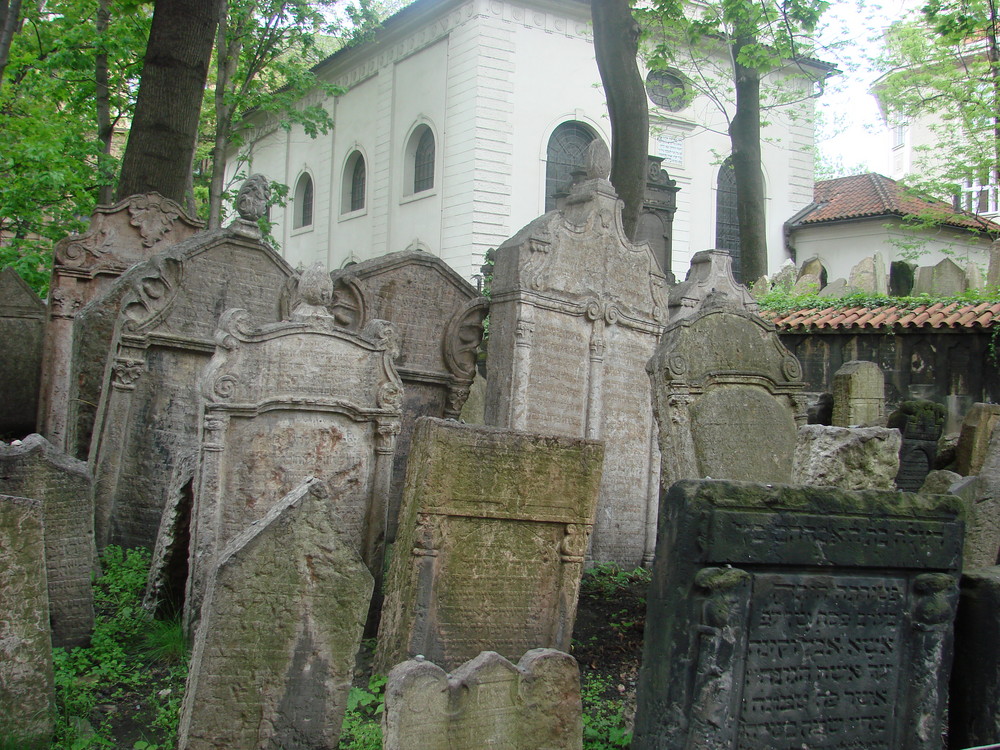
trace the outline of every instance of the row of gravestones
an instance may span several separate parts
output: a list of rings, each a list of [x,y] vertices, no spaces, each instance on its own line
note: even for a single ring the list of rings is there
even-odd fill
[[[767,482],[789,481],[796,422],[802,420],[800,369],[730,275],[725,253],[699,253],[688,279],[667,296],[648,251],[628,245],[619,227],[616,198],[597,166],[560,209],[528,226],[498,252],[493,346],[503,358],[487,400],[493,422],[564,437],[520,436],[509,431],[425,422],[414,441],[397,546],[390,570],[378,658],[384,669],[414,653],[430,654],[450,670],[487,648],[515,658],[534,645],[567,645],[589,533],[605,513],[605,539],[644,557],[655,540],[658,571],[673,571],[677,529],[693,523],[720,535],[712,548],[681,556],[703,565],[687,583],[716,597],[692,662],[707,668],[682,679],[671,673],[681,664],[653,653],[645,658],[644,695],[657,695],[657,685],[701,685],[696,694],[739,703],[748,659],[772,642],[755,621],[721,621],[730,601],[757,617],[766,611],[784,640],[809,640],[794,628],[806,607],[822,607],[834,634],[816,636],[817,646],[854,642],[857,606],[883,641],[894,641],[887,666],[925,671],[909,681],[925,690],[947,664],[910,658],[921,652],[863,606],[888,586],[894,600],[945,613],[938,630],[947,632],[956,559],[953,505],[909,504],[894,493],[866,501],[811,490],[777,491],[712,483],[692,491],[699,503],[658,491],[679,479],[712,475]],[[195,444],[176,460],[171,503],[162,518],[154,583],[168,579],[167,548],[177,545],[186,516],[196,568],[188,581],[189,602],[204,601],[184,715],[185,737],[200,737],[220,720],[253,708],[253,731],[287,744],[301,732],[334,732],[336,705],[327,691],[344,682],[344,666],[353,658],[372,587],[362,568],[376,571],[386,515],[367,496],[387,497],[402,395],[393,362],[396,344],[387,325],[371,323],[358,335],[343,327],[359,309],[357,300],[339,301],[321,274],[305,274],[284,291],[283,321],[255,328],[238,308],[224,313],[204,352],[195,398]],[[186,331],[168,311],[205,277],[168,250],[154,269],[131,270],[111,373],[124,373],[101,400],[104,411],[117,397],[131,420],[157,429],[150,405],[132,413],[128,395],[148,375],[168,372]],[[922,563],[906,557],[905,544],[853,561],[850,555],[898,532],[908,540],[941,537],[941,552]],[[906,717],[932,728],[940,724],[943,692],[907,702]],[[751,737],[808,722],[797,715],[786,721],[763,696]],[[639,396],[651,383],[641,369],[663,333],[649,369],[664,466],[657,468],[656,430]],[[828,581],[853,565],[887,570],[892,585],[847,579]],[[675,601],[651,619],[647,650],[671,632]],[[269,648],[242,648],[260,621],[276,623]],[[806,713],[816,697],[802,691],[777,698]],[[275,681],[254,682],[240,669],[255,659],[271,660],[257,668]],[[731,665],[716,663],[734,636],[746,647]],[[163,378],[145,403],[178,400]],[[871,697],[862,678],[838,711]],[[167,456],[177,447],[162,430],[152,458]],[[846,520],[824,526],[820,511],[840,512]],[[98,432],[99,440],[121,443],[123,436]],[[650,534],[659,501],[660,534]],[[925,647],[947,650],[947,635]],[[142,341],[152,322],[169,321]],[[794,668],[810,655],[789,655]],[[225,246],[217,235],[203,247]],[[820,720],[815,732],[834,731]],[[880,523],[859,522],[870,512]]]
[[[852,268],[848,279],[839,278],[829,281],[826,269],[819,258],[808,259],[798,268],[790,262],[770,279],[765,276],[753,285],[754,296],[758,298],[772,289],[787,289],[792,296],[814,294],[822,297],[837,298],[856,293],[865,293],[874,295],[952,297],[970,290],[979,290],[1000,284],[1000,243],[994,241],[989,250],[989,265],[985,285],[982,272],[975,263],[969,263],[963,268],[950,258],[945,258],[933,266],[918,266],[904,261],[893,261],[887,273],[882,255],[878,254],[863,259]]]

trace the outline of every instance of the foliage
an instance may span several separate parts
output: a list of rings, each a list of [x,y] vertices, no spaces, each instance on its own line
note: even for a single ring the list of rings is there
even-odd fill
[[[887,306],[909,309],[940,303],[957,303],[963,305],[975,305],[985,303],[995,304],[1000,302],[1000,288],[980,290],[969,290],[960,295],[949,297],[931,297],[927,295],[904,297],[900,297],[863,293],[855,293],[839,298],[821,297],[815,294],[791,295],[788,287],[776,287],[758,301],[761,309],[777,313],[782,313],[797,310],[862,307],[871,309]]]
[[[379,675],[374,675],[370,678],[367,688],[352,687],[349,693],[339,746],[340,750],[381,750],[382,744],[381,718],[384,711],[384,693],[386,678]]]
[[[615,694],[608,678],[593,674],[583,675],[581,686],[581,694],[583,706],[583,750],[613,750],[617,748],[628,748],[631,742],[631,731],[627,725],[624,703],[621,699],[607,696]]]
[[[98,706],[127,697],[143,711],[142,715],[159,736],[165,738],[164,748],[174,747],[180,703],[187,667],[186,645],[178,634],[176,623],[154,623],[140,606],[150,560],[149,552],[139,549],[126,551],[110,545],[101,558],[103,573],[94,584],[96,623],[90,646],[71,649],[54,649],[56,695],[58,714],[54,748],[119,747],[113,735],[112,716],[101,711]],[[137,741],[133,747],[154,750],[160,746],[147,740]],[[173,634],[167,639],[163,634],[169,631]],[[171,648],[164,648],[166,640]]]
[[[648,586],[651,580],[651,571],[640,566],[629,571],[611,563],[599,563],[594,567],[586,570],[581,581],[580,591],[581,595],[592,596],[607,598],[637,586]]]

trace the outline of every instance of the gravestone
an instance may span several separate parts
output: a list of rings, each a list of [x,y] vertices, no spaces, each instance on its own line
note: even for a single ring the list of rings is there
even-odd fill
[[[821,288],[820,280],[818,276],[814,274],[800,274],[800,275],[788,294],[793,296],[808,295],[817,295]]]
[[[772,289],[790,289],[795,283],[798,277],[798,272],[793,261],[789,259],[784,262],[779,270],[774,275],[771,281]]]
[[[982,468],[995,427],[1000,421],[1000,404],[975,403],[964,418],[956,450],[956,472],[965,475],[977,475]]]
[[[814,276],[820,288],[826,287],[828,280],[828,273],[822,261],[819,257],[814,256],[802,263],[798,270],[797,280],[801,280],[805,276]]]
[[[896,490],[895,480],[900,470],[901,437],[899,430],[880,427],[856,428],[816,425],[806,425],[799,428],[791,479],[792,484],[831,486],[849,490],[875,489]]]
[[[841,366],[834,374],[833,381],[834,407],[832,421],[833,425],[841,427],[868,426],[882,426],[885,422],[885,380],[881,369],[873,362],[853,360]]]
[[[1000,286],[1000,240],[994,240],[991,244],[989,250],[989,258],[986,284],[988,288],[995,288]]]
[[[535,647],[569,650],[586,547],[594,519],[603,455],[601,443],[581,439],[544,436],[422,417],[414,433],[397,541],[390,565],[376,655],[376,670],[384,674],[394,665],[419,653],[448,671],[485,650],[497,651],[511,660]]]
[[[371,319],[387,320],[397,333],[400,352],[395,364],[404,387],[403,420],[397,442],[389,507],[387,538],[391,542],[394,538],[410,441],[415,421],[420,416],[458,419],[474,379],[478,350],[482,339],[483,321],[488,311],[488,300],[439,258],[425,252],[413,251],[390,254],[356,264],[332,274],[334,285],[334,312],[340,324],[357,332]]]
[[[810,488],[711,481],[682,481],[664,491],[656,562],[649,592],[633,749],[672,748],[800,750],[804,748],[941,749],[963,534],[959,505],[954,498],[871,491],[854,493],[830,488]]]
[[[848,294],[848,288],[847,281],[842,278],[837,278],[821,289],[819,293],[819,297],[830,298],[839,298]]]
[[[928,474],[934,467],[937,454],[937,446],[948,411],[944,406],[928,400],[912,400],[903,402],[898,409],[888,418],[887,427],[899,429],[902,436],[902,443],[899,456],[899,471],[895,479],[896,486],[900,491],[915,492],[921,489]]]
[[[31,288],[10,266],[0,271],[0,338],[5,344],[5,354],[0,360],[0,421],[0,438],[20,438],[35,431],[43,335],[45,325],[46,307]]]
[[[966,275],[962,268],[949,258],[945,258],[934,266],[918,268],[912,293],[915,297],[924,294],[936,297],[944,297],[960,295],[966,290],[967,282]]]
[[[889,282],[889,294],[892,296],[909,296],[913,289],[915,278],[915,265],[904,261],[893,261],[890,263]]]
[[[208,581],[202,624],[195,639],[180,718],[179,748],[193,750],[216,748],[337,748],[355,661],[373,588],[373,578],[353,548],[340,537],[338,514],[332,513],[325,483],[311,478],[272,506],[267,513],[231,540]]]
[[[49,607],[45,568],[45,544],[41,506],[36,500],[0,494],[0,635],[0,737],[6,747],[28,750],[48,748],[53,730],[55,692],[49,622]]]
[[[124,274],[116,283],[125,287],[106,369],[91,449],[98,549],[110,543],[153,549],[172,475],[179,459],[198,449],[198,377],[214,352],[219,317],[227,308],[243,307],[257,324],[280,321],[287,310],[290,280],[295,274],[285,261],[262,241],[255,222],[240,218],[224,229],[208,231],[172,246]]]
[[[345,541],[357,551],[380,583],[386,514],[395,439],[400,427],[402,388],[392,362],[396,353],[393,331],[385,321],[373,320],[358,334],[337,327],[322,302],[329,299],[330,278],[323,269],[317,274],[302,274],[301,299],[293,308],[290,321],[253,328],[246,310],[234,309],[223,314],[215,337],[218,349],[199,380],[202,403],[201,459],[194,485],[189,574],[184,617],[189,626],[197,619],[204,586],[219,551],[250,524],[259,520],[287,493],[311,475],[330,484],[330,508],[337,513],[337,526]]]
[[[983,290],[985,286],[984,276],[983,271],[977,263],[969,261],[965,265],[964,269],[965,279],[965,290]]]
[[[678,479],[707,477],[776,482],[789,482],[796,441],[796,424],[805,421],[805,402],[799,362],[781,343],[773,325],[760,318],[745,289],[732,280],[729,255],[724,251],[703,251],[694,256],[688,282],[673,288],[670,293],[671,319],[647,368],[652,382],[654,412],[658,421],[662,468],[662,483],[665,487]],[[754,440],[755,435],[767,436],[765,440]]]
[[[39,434],[31,434],[18,445],[0,445],[0,493],[31,498],[40,502],[45,528],[45,558],[53,645],[67,648],[88,644],[94,624],[94,608],[90,577],[96,565],[93,507],[90,500],[91,478],[87,465],[58,451]]]
[[[949,717],[949,747],[958,749],[992,745],[1000,736],[1000,614],[1000,567],[991,567],[968,571],[962,576],[960,600],[955,625],[955,654],[950,686]]]
[[[579,668],[573,656],[551,649],[532,649],[515,665],[495,652],[484,652],[448,673],[423,657],[396,665],[389,674],[386,685],[383,721],[383,749],[390,750],[451,750],[455,748],[505,748],[511,750],[580,750],[582,746],[582,721]]]
[[[888,291],[888,281],[883,258],[880,253],[863,259],[851,269],[847,284],[852,290],[872,294],[886,295]]]
[[[485,418],[487,424],[518,430],[605,441],[606,459],[590,558],[633,566],[652,556],[659,460],[653,419],[649,409],[649,384],[642,372],[667,319],[665,278],[647,244],[632,245],[622,231],[619,200],[607,177],[610,161],[606,148],[598,138],[590,146],[587,170],[558,208],[533,221],[497,249],[491,297],[489,374]]]
[[[154,192],[130,196],[110,206],[97,206],[91,217],[89,230],[81,235],[69,235],[55,246],[43,354],[39,402],[38,429],[56,448],[69,452],[66,430],[71,410],[70,396],[75,317],[85,305],[108,290],[118,277],[134,264],[148,259],[171,245],[191,237],[203,226],[202,222],[189,217],[177,203]],[[103,369],[103,357],[91,365]]]

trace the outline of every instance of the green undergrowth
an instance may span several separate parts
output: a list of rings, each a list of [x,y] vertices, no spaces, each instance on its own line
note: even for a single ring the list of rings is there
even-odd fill
[[[339,750],[381,750],[382,744],[381,718],[384,711],[384,692],[386,677],[375,675],[370,678],[366,688],[352,687],[349,693],[340,742],[338,746]]]
[[[188,647],[178,618],[164,621],[151,620],[140,605],[149,567],[150,554],[144,550],[125,550],[109,545],[101,560],[102,574],[94,583],[96,622],[90,646],[70,649],[55,648],[54,657],[57,710],[56,735],[52,747],[70,750],[89,748],[131,748],[135,750],[157,750],[175,747],[179,708],[187,672]]]
[[[613,690],[612,682],[608,677],[592,674],[583,674],[581,685],[581,693],[583,708],[583,750],[611,750],[630,747],[632,735],[625,714],[624,700],[608,696]]]
[[[903,297],[897,297],[864,293],[857,293],[838,298],[828,298],[813,294],[791,295],[787,287],[777,287],[758,300],[761,309],[777,313],[783,313],[796,310],[861,307],[866,308],[874,308],[886,306],[894,306],[905,309],[913,309],[920,306],[941,303],[957,303],[963,305],[973,305],[1000,302],[1000,287],[968,291],[959,295],[947,297],[932,297],[927,295]]]

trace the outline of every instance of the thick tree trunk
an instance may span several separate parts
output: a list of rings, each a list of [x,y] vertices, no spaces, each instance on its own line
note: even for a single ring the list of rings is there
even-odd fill
[[[96,29],[100,46],[95,58],[95,100],[98,130],[98,137],[102,145],[102,152],[106,157],[111,155],[113,132],[110,113],[110,94],[108,60],[104,45],[108,43],[105,37],[110,21],[110,0],[99,0],[96,18]],[[99,186],[98,203],[106,205],[113,202],[114,192],[113,179],[106,166],[102,165],[98,170]]]
[[[219,9],[219,2],[200,0],[156,0],[132,126],[123,160],[117,195],[119,199],[132,194],[155,191],[191,208],[193,199],[188,196],[202,100],[214,41]]]
[[[645,87],[636,62],[638,49],[639,27],[632,15],[628,0],[591,0],[595,53],[607,100],[612,134],[612,167],[610,179],[624,205],[622,215],[625,232],[630,239],[634,238],[644,198],[647,168],[647,157],[649,133],[648,110]]]
[[[232,106],[226,104],[226,96],[242,50],[242,29],[238,27],[231,40],[227,42],[228,19],[228,0],[220,0],[220,15],[216,45],[216,57],[217,65],[215,99],[216,129],[212,155],[212,170],[209,194],[209,212],[208,227],[212,229],[220,227],[222,218],[222,199],[225,185],[226,155],[226,147],[232,127]]]
[[[13,37],[19,27],[21,0],[0,0],[0,86],[2,86],[3,75],[9,59],[9,53]]]
[[[758,71],[740,65],[738,59],[741,48],[754,40],[737,38],[732,47],[736,96],[736,112],[729,126],[736,189],[737,215],[739,227],[741,268],[738,280],[748,286],[767,273],[767,255],[765,218],[766,200],[761,158],[760,119],[760,75]]]

